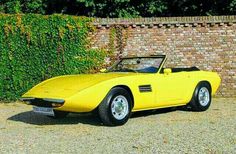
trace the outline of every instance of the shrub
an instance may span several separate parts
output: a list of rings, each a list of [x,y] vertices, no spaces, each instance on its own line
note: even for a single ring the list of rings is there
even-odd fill
[[[18,14],[14,15],[0,14],[0,100],[12,100],[16,99],[33,86],[45,79],[56,76],[66,74],[71,74],[84,73],[97,68],[103,61],[106,54],[102,51],[94,50],[88,48],[88,42],[87,37],[89,32],[93,30],[93,26],[91,24],[92,19],[85,17],[79,17],[60,15],[53,15],[47,16],[31,14],[24,15]]]

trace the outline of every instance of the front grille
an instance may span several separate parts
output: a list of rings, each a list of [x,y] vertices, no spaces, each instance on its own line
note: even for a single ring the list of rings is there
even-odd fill
[[[27,98],[23,98],[20,100],[27,102],[28,102],[29,105],[32,105],[40,107],[54,107],[52,106],[53,102],[54,104],[58,104],[62,105],[64,104],[64,100],[59,99],[55,99],[41,98],[29,98],[31,99]]]
[[[42,107],[52,107],[52,102],[46,101],[42,99],[38,98],[36,98],[30,101],[30,105],[32,105]]]
[[[151,85],[140,85],[139,87],[139,91],[142,92],[152,92],[152,90]]]

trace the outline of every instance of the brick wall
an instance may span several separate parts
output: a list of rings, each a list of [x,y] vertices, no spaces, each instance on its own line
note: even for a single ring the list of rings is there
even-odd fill
[[[177,67],[196,66],[203,70],[215,71],[219,73],[222,79],[222,83],[216,96],[232,97],[236,97],[236,16],[212,16],[210,17],[182,17],[160,18],[145,18],[123,19],[103,19],[99,18],[95,19],[94,24],[98,29],[91,35],[91,43],[93,48],[103,48],[109,50],[110,48],[109,44],[110,42],[111,28],[117,27],[122,28],[121,33],[123,37],[120,43],[122,47],[118,47],[119,41],[116,40],[115,45],[116,49],[114,53],[118,56],[142,55],[161,54],[166,54],[168,57],[167,63],[168,67]]]

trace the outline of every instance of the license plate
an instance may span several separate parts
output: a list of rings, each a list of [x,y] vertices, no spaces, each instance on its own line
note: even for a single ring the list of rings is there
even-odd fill
[[[33,110],[36,114],[37,113],[45,115],[54,116],[54,113],[53,108],[41,107],[33,106]]]

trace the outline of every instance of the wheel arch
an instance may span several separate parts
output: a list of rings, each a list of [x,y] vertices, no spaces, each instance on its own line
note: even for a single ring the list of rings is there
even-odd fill
[[[190,102],[192,99],[192,97],[197,95],[196,90],[199,86],[201,83],[207,83],[205,84],[209,85],[210,89],[210,93],[212,96],[212,88],[210,82],[206,80],[201,80],[198,82],[196,82],[196,86],[194,83],[195,87],[194,85],[193,90],[190,98],[188,102]]]
[[[206,80],[204,80],[200,81],[197,85],[199,85],[201,83],[205,83],[209,85],[210,89],[210,93],[212,94],[212,87],[210,82]]]
[[[193,111],[204,111],[208,109],[211,103],[212,92],[212,88],[210,82],[206,80],[202,80],[198,82],[196,86],[191,99],[189,103],[188,103],[190,107],[192,110]],[[198,93],[200,89],[202,84],[209,86],[209,90],[210,96],[208,104],[205,106],[200,105],[198,95]]]
[[[130,95],[132,100],[132,104],[131,104],[133,109],[134,105],[134,97],[132,92],[130,88],[126,85],[117,85],[111,88],[114,88],[119,87],[124,89],[127,90],[127,91]]]

